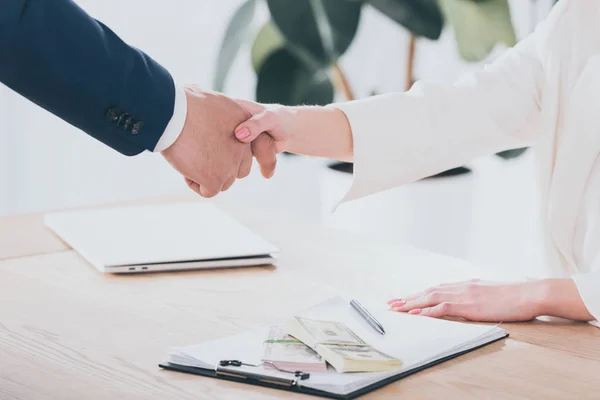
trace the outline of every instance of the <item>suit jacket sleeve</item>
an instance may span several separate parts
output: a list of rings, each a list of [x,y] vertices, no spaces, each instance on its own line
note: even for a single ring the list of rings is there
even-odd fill
[[[466,76],[453,85],[447,85],[418,82],[407,92],[372,97],[366,99],[331,105],[345,112],[351,127],[354,144],[354,174],[352,186],[342,201],[348,201],[418,180],[452,168],[461,166],[477,157],[513,148],[523,147],[536,141],[539,130],[541,103],[541,95],[545,85],[543,54],[549,35],[560,20],[563,8],[560,1],[552,14],[536,31],[493,63],[479,71]]]
[[[0,16],[0,82],[47,110],[125,155],[134,155],[146,150],[153,150],[173,115],[175,92],[174,83],[169,73],[146,54],[126,44],[107,27],[89,16],[71,0],[3,0]]]

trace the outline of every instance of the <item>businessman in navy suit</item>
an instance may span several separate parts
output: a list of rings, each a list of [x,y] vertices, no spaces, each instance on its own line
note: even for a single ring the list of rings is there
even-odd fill
[[[238,142],[233,135],[234,128],[249,117],[249,113],[232,100],[217,93],[204,92],[194,87],[183,87],[176,84],[168,71],[143,52],[126,44],[106,26],[89,16],[71,0],[0,0],[0,82],[74,126],[123,154],[133,156],[145,151],[161,152],[168,162],[184,176],[189,186],[204,197],[211,197],[231,186],[235,180],[249,174],[252,163],[252,152],[249,146]],[[255,152],[264,174],[270,176],[269,169],[275,167],[275,152],[268,136],[263,134],[263,141],[257,145],[261,150]]]

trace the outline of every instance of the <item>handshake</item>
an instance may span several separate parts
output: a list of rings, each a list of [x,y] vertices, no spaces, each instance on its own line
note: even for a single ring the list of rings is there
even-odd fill
[[[270,114],[264,106],[250,101],[234,100],[215,92],[205,92],[189,85],[185,90],[187,101],[187,114],[184,128],[175,143],[162,152],[167,161],[184,177],[188,186],[203,197],[212,197],[230,188],[236,179],[248,176],[251,170],[253,157],[257,158],[263,177],[270,178],[274,175],[277,162],[276,155],[283,150],[284,138],[278,136],[278,129],[269,129],[265,124],[269,119]]]

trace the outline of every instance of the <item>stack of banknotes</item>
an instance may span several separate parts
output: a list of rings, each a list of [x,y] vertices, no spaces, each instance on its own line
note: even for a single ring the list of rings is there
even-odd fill
[[[340,322],[320,321],[299,317],[295,317],[286,322],[285,331],[311,348],[339,372],[372,372],[393,370],[401,367],[401,360],[385,354],[366,343],[351,330],[348,326]]]
[[[285,325],[271,325],[269,332],[269,337],[265,340],[264,347],[263,362],[267,362],[265,365],[267,368],[272,365],[281,370],[310,372],[327,371],[327,366],[326,361],[312,349],[297,339],[285,333]]]

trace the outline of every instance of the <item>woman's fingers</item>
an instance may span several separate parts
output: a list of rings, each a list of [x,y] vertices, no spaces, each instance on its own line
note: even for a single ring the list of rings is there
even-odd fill
[[[266,111],[253,115],[252,117],[238,126],[235,130],[235,135],[238,140],[244,143],[249,143],[256,139],[262,132],[270,131],[273,127],[271,123],[274,118],[272,113]]]
[[[422,292],[411,295],[401,298],[396,298],[392,299],[387,302],[390,305],[397,302],[414,300],[414,299],[425,296],[427,294],[435,291],[456,292],[461,291],[464,287],[466,285],[480,282],[480,279],[470,279],[470,280],[459,282],[441,284],[436,287],[429,288]]]
[[[235,130],[235,135],[237,139],[244,143],[248,143],[251,142],[258,137],[261,133],[266,132],[276,141],[283,142],[287,140],[286,133],[282,126],[285,119],[285,108],[281,108],[267,109],[260,113],[256,114],[246,121],[240,124]]]
[[[400,303],[404,304],[407,300],[408,301],[416,299],[425,295],[425,292],[422,292],[415,294],[407,296],[408,297],[398,298],[392,299],[388,301],[388,305],[392,306],[395,304]]]
[[[277,161],[275,145],[272,138],[269,135],[265,134],[259,136],[256,140],[252,142],[252,151],[260,166],[261,172],[264,177],[268,179],[274,175],[277,163]]]
[[[403,300],[391,304],[392,311],[406,312],[417,309],[421,309],[435,306],[441,303],[448,302],[453,302],[457,300],[457,294],[452,292],[435,291],[411,300]]]
[[[413,315],[417,315],[435,318],[452,317],[459,317],[466,318],[468,307],[468,305],[459,303],[446,302],[442,302],[434,306],[421,309],[412,309],[409,313]]]
[[[434,288],[429,288],[424,291],[401,298],[391,299],[393,300],[388,301],[388,304],[392,305],[390,304],[401,302],[405,302],[417,299],[425,296],[429,293],[435,291],[439,291],[439,287],[432,287]]]
[[[438,285],[441,287],[454,286],[463,285],[471,283],[475,283],[480,282],[480,279],[478,278],[474,278],[476,279],[472,279],[464,281],[459,282],[449,283]]]
[[[440,291],[449,292],[454,291],[452,286],[448,285],[448,286],[439,285],[441,286],[429,288],[425,291],[410,295],[406,297],[393,299],[387,302],[391,305],[394,303],[411,301],[416,299],[421,298],[432,292]]]

